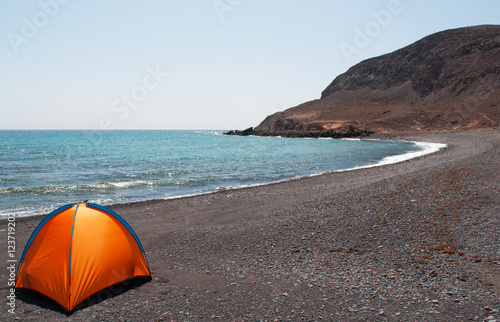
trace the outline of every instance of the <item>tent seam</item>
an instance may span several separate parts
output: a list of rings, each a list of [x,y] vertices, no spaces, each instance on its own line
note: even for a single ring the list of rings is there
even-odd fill
[[[73,239],[74,229],[76,218],[77,211],[79,206],[79,204],[77,204],[75,210],[73,219],[71,235],[70,244],[69,264],[68,284],[68,309],[71,310],[71,270],[72,252],[72,247]]]

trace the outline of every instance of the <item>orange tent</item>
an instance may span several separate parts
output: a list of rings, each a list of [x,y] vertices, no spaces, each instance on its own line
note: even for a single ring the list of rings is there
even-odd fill
[[[47,215],[37,227],[29,239],[20,259],[18,274],[15,285],[16,289],[30,289],[45,295],[54,300],[69,311],[73,310],[77,305],[91,295],[110,286],[130,278],[143,276],[151,278],[150,272],[143,248],[137,236],[127,222],[112,210],[98,205],[87,203],[66,205]]]

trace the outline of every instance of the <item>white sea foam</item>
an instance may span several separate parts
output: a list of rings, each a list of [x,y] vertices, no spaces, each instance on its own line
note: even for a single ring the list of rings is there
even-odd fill
[[[33,216],[40,215],[46,215],[58,208],[67,204],[81,202],[84,200],[79,201],[70,201],[54,204],[50,206],[34,207],[18,207],[14,209],[0,210],[0,220],[6,219],[10,216],[15,215],[16,218]],[[87,202],[103,205],[105,206],[117,203],[118,200],[114,200],[110,198],[103,198],[90,200]]]
[[[361,139],[359,138],[343,138],[339,140],[352,141],[361,141]]]
[[[350,168],[348,169],[336,170],[333,172],[340,172],[353,170],[366,168],[370,168],[385,165],[393,164],[405,161],[411,159],[419,157],[436,152],[443,148],[447,147],[447,144],[426,142],[411,142],[424,148],[420,151],[410,152],[404,154],[386,157],[380,161],[374,164],[367,165]]]
[[[381,165],[397,163],[428,154],[434,153],[448,146],[445,144],[438,143],[422,142],[413,142],[418,146],[425,148],[421,151],[411,152],[405,154],[393,156],[386,157],[380,161],[377,165]]]
[[[117,188],[125,188],[134,186],[147,185],[151,186],[157,184],[156,182],[148,181],[150,182],[139,180],[140,181],[124,182],[112,182],[108,184],[110,185]]]

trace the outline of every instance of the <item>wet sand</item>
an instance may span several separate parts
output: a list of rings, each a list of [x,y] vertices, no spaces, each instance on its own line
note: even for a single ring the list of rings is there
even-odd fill
[[[97,295],[68,316],[52,302],[34,294],[17,294],[15,315],[9,314],[6,302],[0,314],[0,319],[7,320],[103,320],[175,320],[336,320],[483,320],[491,316],[500,318],[500,173],[500,130],[476,130],[460,132],[378,134],[370,137],[446,143],[448,147],[436,153],[396,164],[373,168],[333,173],[266,185],[169,200],[157,200],[112,206],[134,229],[146,250],[153,278],[149,283],[120,286]],[[16,254],[19,259],[28,238],[42,217],[16,219]],[[0,245],[4,264],[7,254],[6,222],[1,222],[2,238]],[[8,293],[8,269],[0,272],[3,299]]]

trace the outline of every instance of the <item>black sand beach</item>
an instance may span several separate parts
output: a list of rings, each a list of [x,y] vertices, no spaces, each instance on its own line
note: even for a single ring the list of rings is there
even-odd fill
[[[9,314],[7,303],[9,271],[5,269],[0,273],[4,303],[0,316],[1,320],[147,321],[214,320],[226,321],[369,320],[420,321],[425,320],[462,321],[500,318],[500,130],[475,130],[460,132],[381,134],[370,137],[446,143],[448,147],[434,154],[392,165],[322,175],[262,186],[169,200],[157,200],[110,207],[129,222],[141,240],[147,253],[153,280],[144,284],[119,286],[99,294],[69,316],[50,301],[33,294],[17,294],[15,314]],[[16,235],[17,259],[41,217],[17,218]],[[2,257],[5,266],[7,253],[6,221],[0,222]]]

